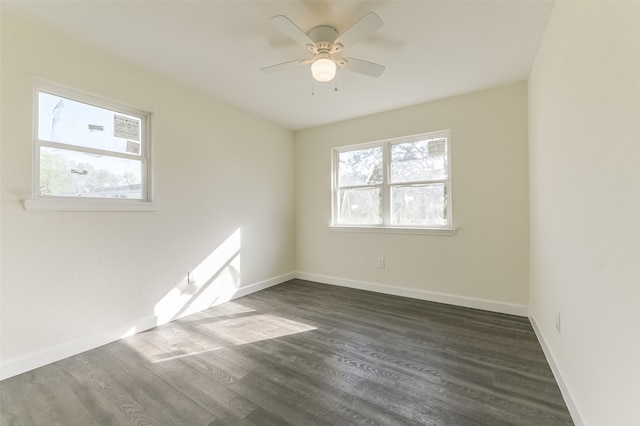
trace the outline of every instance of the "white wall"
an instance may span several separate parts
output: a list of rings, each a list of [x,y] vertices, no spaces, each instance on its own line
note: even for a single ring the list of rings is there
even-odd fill
[[[2,149],[2,191],[1,360],[3,377],[95,345],[180,314],[182,305],[197,301],[192,310],[230,295],[236,286],[259,288],[289,279],[295,269],[294,234],[293,133],[233,108],[61,36],[23,22],[2,11],[2,108],[1,127]],[[22,202],[31,196],[33,78],[37,76],[152,112],[157,213],[66,213],[25,211]],[[209,271],[201,273],[199,286],[205,284],[202,273],[222,271],[206,289],[185,286],[184,277],[212,253]],[[224,267],[223,262],[232,257],[231,266]]]
[[[320,281],[521,314],[525,314],[528,303],[528,189],[527,166],[527,95],[526,82],[511,85],[302,131],[295,133],[297,269],[303,277]],[[458,230],[456,236],[411,235],[339,232],[328,229],[331,222],[331,149],[335,147],[451,128],[452,164],[453,221]],[[377,257],[386,258],[386,269],[377,269]]]
[[[560,1],[555,5],[529,81],[531,268],[531,312],[565,389],[574,418],[579,425],[640,425],[640,2],[568,2]],[[554,324],[555,311],[561,312],[561,333],[556,332]]]

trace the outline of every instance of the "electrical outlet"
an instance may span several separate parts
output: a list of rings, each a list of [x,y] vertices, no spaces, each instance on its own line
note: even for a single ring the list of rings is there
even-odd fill
[[[556,311],[555,314],[555,327],[558,333],[561,333],[561,313],[558,311]]]
[[[385,268],[385,259],[381,257],[379,257],[377,262],[378,268],[382,269]]]

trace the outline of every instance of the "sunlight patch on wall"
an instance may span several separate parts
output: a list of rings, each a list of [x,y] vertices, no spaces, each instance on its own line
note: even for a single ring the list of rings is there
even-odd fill
[[[208,308],[217,304],[231,300],[237,291],[241,283],[241,229],[239,228],[217,247],[185,277],[154,306],[154,314],[159,325],[170,321]]]

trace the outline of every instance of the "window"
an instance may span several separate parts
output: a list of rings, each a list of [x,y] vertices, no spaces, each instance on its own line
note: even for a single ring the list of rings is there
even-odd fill
[[[38,206],[38,202],[65,201],[88,204],[93,203],[116,202],[121,205],[147,203],[151,200],[148,131],[150,114],[74,91],[46,83],[37,83],[35,101],[34,181],[32,206]]]
[[[333,227],[397,228],[420,229],[452,229],[451,218],[450,141],[449,130],[354,146],[342,147],[334,150],[333,163]]]

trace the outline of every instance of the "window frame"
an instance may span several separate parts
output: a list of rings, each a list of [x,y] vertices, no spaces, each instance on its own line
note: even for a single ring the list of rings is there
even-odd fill
[[[456,235],[456,229],[453,224],[452,193],[451,158],[452,152],[451,131],[449,129],[439,131],[429,132],[359,144],[336,147],[332,148],[331,157],[331,229],[337,231],[400,233],[408,233],[442,235]],[[437,226],[395,225],[391,223],[391,191],[392,187],[431,184],[444,183],[447,193],[447,225]],[[447,178],[395,183],[391,183],[391,150],[394,145],[435,139],[446,138],[447,156]],[[340,190],[346,188],[372,188],[380,186],[382,201],[382,224],[346,224],[338,223],[339,211],[339,204],[338,195]],[[339,157],[340,153],[367,149],[377,147],[382,147],[383,175],[382,184],[338,186],[339,170]]]
[[[33,112],[32,179],[31,198],[24,202],[25,209],[39,211],[155,211],[158,207],[153,202],[153,178],[151,138],[151,113],[131,106],[72,88],[41,79],[35,79],[33,90]],[[138,199],[128,198],[88,197],[51,195],[43,195],[40,191],[40,160],[42,148],[48,148],[61,149],[78,153],[102,155],[107,157],[129,159],[141,162],[141,185],[142,197]],[[135,117],[141,120],[140,131],[140,156],[136,155],[105,150],[90,147],[73,145],[62,142],[55,142],[39,139],[39,96],[41,92],[60,97],[110,111],[116,114],[122,114]]]

